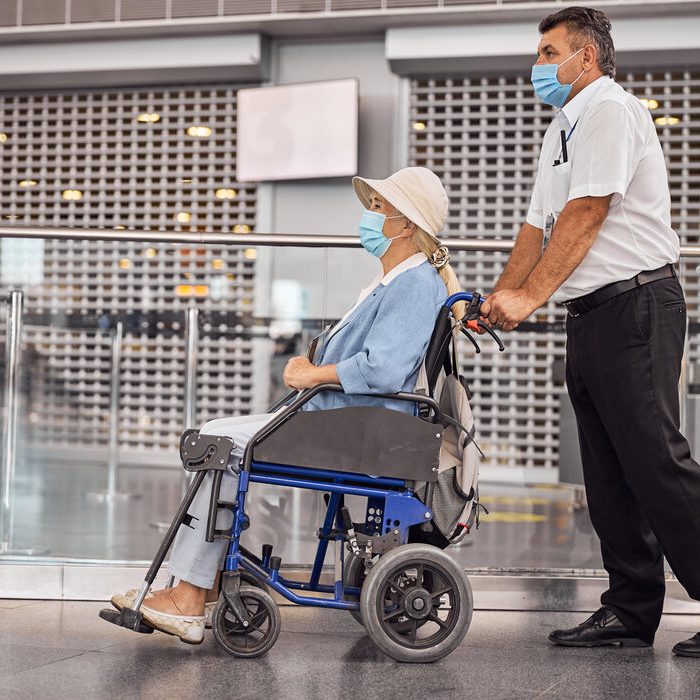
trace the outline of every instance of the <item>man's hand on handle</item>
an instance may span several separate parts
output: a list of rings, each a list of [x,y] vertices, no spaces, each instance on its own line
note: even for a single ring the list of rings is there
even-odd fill
[[[538,300],[533,299],[524,289],[510,290],[506,289],[491,294],[481,306],[481,315],[492,325],[500,325],[505,331],[511,331],[532,314],[539,306]]]

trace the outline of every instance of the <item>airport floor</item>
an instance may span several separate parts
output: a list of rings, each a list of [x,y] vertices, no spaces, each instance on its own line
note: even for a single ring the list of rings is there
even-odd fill
[[[700,616],[666,616],[653,649],[567,649],[553,646],[545,640],[550,629],[579,622],[581,614],[557,613],[476,612],[469,632],[462,645],[448,657],[431,665],[398,664],[379,652],[357,623],[346,613],[283,606],[282,631],[277,643],[265,656],[247,661],[226,656],[217,646],[209,631],[202,646],[191,647],[163,634],[140,635],[112,626],[97,617],[101,602],[49,602],[0,600],[0,698],[16,700],[92,698],[146,699],[213,698],[309,700],[335,698],[398,700],[480,697],[496,700],[502,698],[614,698],[696,700],[700,695],[700,660],[671,656],[672,644],[700,630]]]

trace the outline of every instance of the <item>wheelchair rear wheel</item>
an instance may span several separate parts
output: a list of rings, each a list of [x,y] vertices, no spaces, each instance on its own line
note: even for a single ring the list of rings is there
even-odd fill
[[[463,641],[471,622],[473,610],[471,587],[465,574],[446,553],[433,546],[421,544],[407,544],[399,547],[382,556],[368,574],[361,591],[360,610],[365,627],[372,641],[388,656],[402,662],[432,662],[449,654]],[[390,608],[388,600],[394,603]],[[401,620],[400,628],[396,623]]]
[[[240,597],[250,617],[250,624],[245,627],[228,604],[225,598],[221,598],[213,614],[212,625],[214,636],[221,647],[232,656],[244,658],[253,658],[266,653],[276,642],[281,629],[281,617],[278,606],[267,591],[260,588],[245,585],[240,587]]]
[[[364,582],[366,578],[365,567],[365,561],[362,557],[358,557],[350,553],[346,556],[344,571],[344,584],[349,587],[362,588]],[[412,631],[412,621],[405,616],[399,616],[389,624],[399,633],[404,634]],[[387,613],[397,609],[397,594],[389,596],[385,602],[385,612]],[[349,610],[350,615],[361,625],[364,626],[361,610]],[[353,601],[360,600],[360,596],[352,593],[346,593],[343,599]],[[428,572],[425,578],[424,584],[429,587],[431,586],[430,572]],[[421,626],[426,623],[424,619],[417,623]]]

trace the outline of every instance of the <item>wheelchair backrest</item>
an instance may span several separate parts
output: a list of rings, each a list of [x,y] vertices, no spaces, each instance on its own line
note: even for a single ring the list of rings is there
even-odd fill
[[[429,342],[424,361],[424,366],[427,384],[427,392],[429,396],[433,396],[440,373],[444,368],[447,374],[451,372],[450,351],[450,345],[452,337],[452,321],[449,308],[443,306],[440,310]]]

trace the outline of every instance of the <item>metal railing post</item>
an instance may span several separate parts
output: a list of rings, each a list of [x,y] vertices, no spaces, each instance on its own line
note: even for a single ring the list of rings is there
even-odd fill
[[[12,291],[8,298],[6,321],[6,357],[4,382],[5,412],[3,429],[2,488],[2,501],[0,509],[0,551],[4,552],[9,549],[12,538],[12,517],[14,474],[16,463],[16,449],[19,394],[19,368],[21,348],[23,293],[19,291]]]
[[[186,343],[184,401],[184,429],[195,428],[196,414],[196,395],[197,391],[196,380],[198,357],[199,331],[198,323],[199,319],[199,309],[193,306],[187,309],[186,318],[185,345]],[[183,498],[190,483],[190,474],[183,469],[181,487]]]
[[[5,411],[3,426],[3,448],[2,463],[0,467],[0,482],[2,490],[2,499],[0,503],[0,555],[32,556],[48,554],[49,550],[45,548],[14,548],[12,544],[14,540],[14,487],[17,456],[17,441],[20,391],[19,391],[22,332],[22,321],[24,296],[22,291],[14,290],[8,296],[6,320],[6,356],[4,381]]]
[[[112,338],[111,349],[110,399],[108,465],[108,481],[107,490],[102,492],[89,492],[85,495],[90,499],[104,502],[119,500],[127,500],[139,498],[141,494],[120,492],[118,490],[119,452],[120,395],[121,385],[120,387],[123,346],[123,322],[117,322]]]

